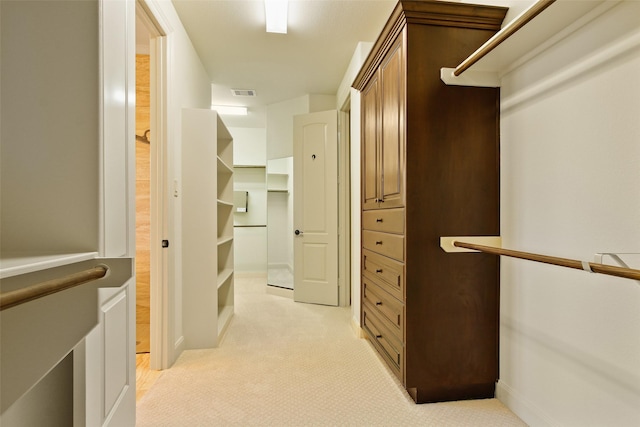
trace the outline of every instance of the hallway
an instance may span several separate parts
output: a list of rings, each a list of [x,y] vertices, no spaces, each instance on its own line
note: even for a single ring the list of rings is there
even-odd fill
[[[238,275],[236,279],[236,301],[235,316],[220,347],[215,349],[185,351],[172,368],[161,373],[157,381],[139,401],[137,407],[137,426],[210,426],[231,425],[254,426],[341,426],[524,426],[523,422],[495,399],[415,405],[365,340],[356,338],[350,326],[350,309],[295,303],[289,299],[265,293],[264,276]]]

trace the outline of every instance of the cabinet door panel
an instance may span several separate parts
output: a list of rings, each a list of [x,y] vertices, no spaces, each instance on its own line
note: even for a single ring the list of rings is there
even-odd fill
[[[379,86],[377,77],[374,77],[362,94],[362,202],[363,210],[377,208],[379,195],[379,172],[378,151],[379,133],[378,135],[379,93]]]
[[[380,207],[386,208],[400,206],[404,206],[404,126],[405,78],[403,38],[401,34],[396,41],[381,66],[380,70],[382,105],[381,116],[382,126],[381,157],[382,178],[381,199],[382,203]]]

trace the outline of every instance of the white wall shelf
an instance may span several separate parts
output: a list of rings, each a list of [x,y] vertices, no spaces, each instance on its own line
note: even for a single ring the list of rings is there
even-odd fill
[[[233,139],[219,116],[212,110],[183,110],[183,140],[190,144],[183,144],[183,248],[184,335],[186,348],[209,348],[218,346],[234,311],[234,271],[233,254],[234,242],[233,219]]]
[[[499,87],[501,76],[546,49],[558,40],[573,32],[615,5],[615,2],[600,0],[569,1],[561,0],[539,0],[509,23],[455,68],[441,68],[441,79],[448,85],[491,87]]]
[[[285,173],[267,173],[267,192],[281,192],[288,193],[288,187],[289,175]]]
[[[233,241],[233,237],[231,236],[224,236],[218,238],[218,246],[222,245],[226,243],[230,243]]]
[[[231,277],[234,271],[234,270],[230,268],[227,268],[219,272],[218,277],[217,288],[219,289],[227,283],[227,282]]]

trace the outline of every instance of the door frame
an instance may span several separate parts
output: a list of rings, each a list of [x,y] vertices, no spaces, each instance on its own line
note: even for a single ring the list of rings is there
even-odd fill
[[[170,294],[168,265],[169,267],[168,251],[161,246],[161,241],[169,236],[168,213],[169,209],[168,198],[168,155],[167,141],[168,129],[168,98],[170,77],[168,63],[169,57],[168,36],[170,29],[154,0],[136,0],[136,16],[141,19],[150,35],[150,133],[154,137],[150,149],[150,324],[150,368],[156,370],[165,369],[171,366],[173,358],[173,351],[170,338]]]
[[[351,185],[350,156],[350,120],[351,100],[348,96],[345,102],[338,112],[338,230],[339,234],[338,239],[338,250],[340,255],[338,268],[339,298],[339,306],[345,307],[351,305],[351,202],[351,194],[350,189]]]

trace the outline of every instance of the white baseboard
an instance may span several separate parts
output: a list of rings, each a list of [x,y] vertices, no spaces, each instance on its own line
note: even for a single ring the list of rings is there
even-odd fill
[[[561,425],[555,422],[536,405],[529,401],[503,381],[499,379],[496,389],[496,398],[520,418],[528,425],[532,427],[555,427]]]

